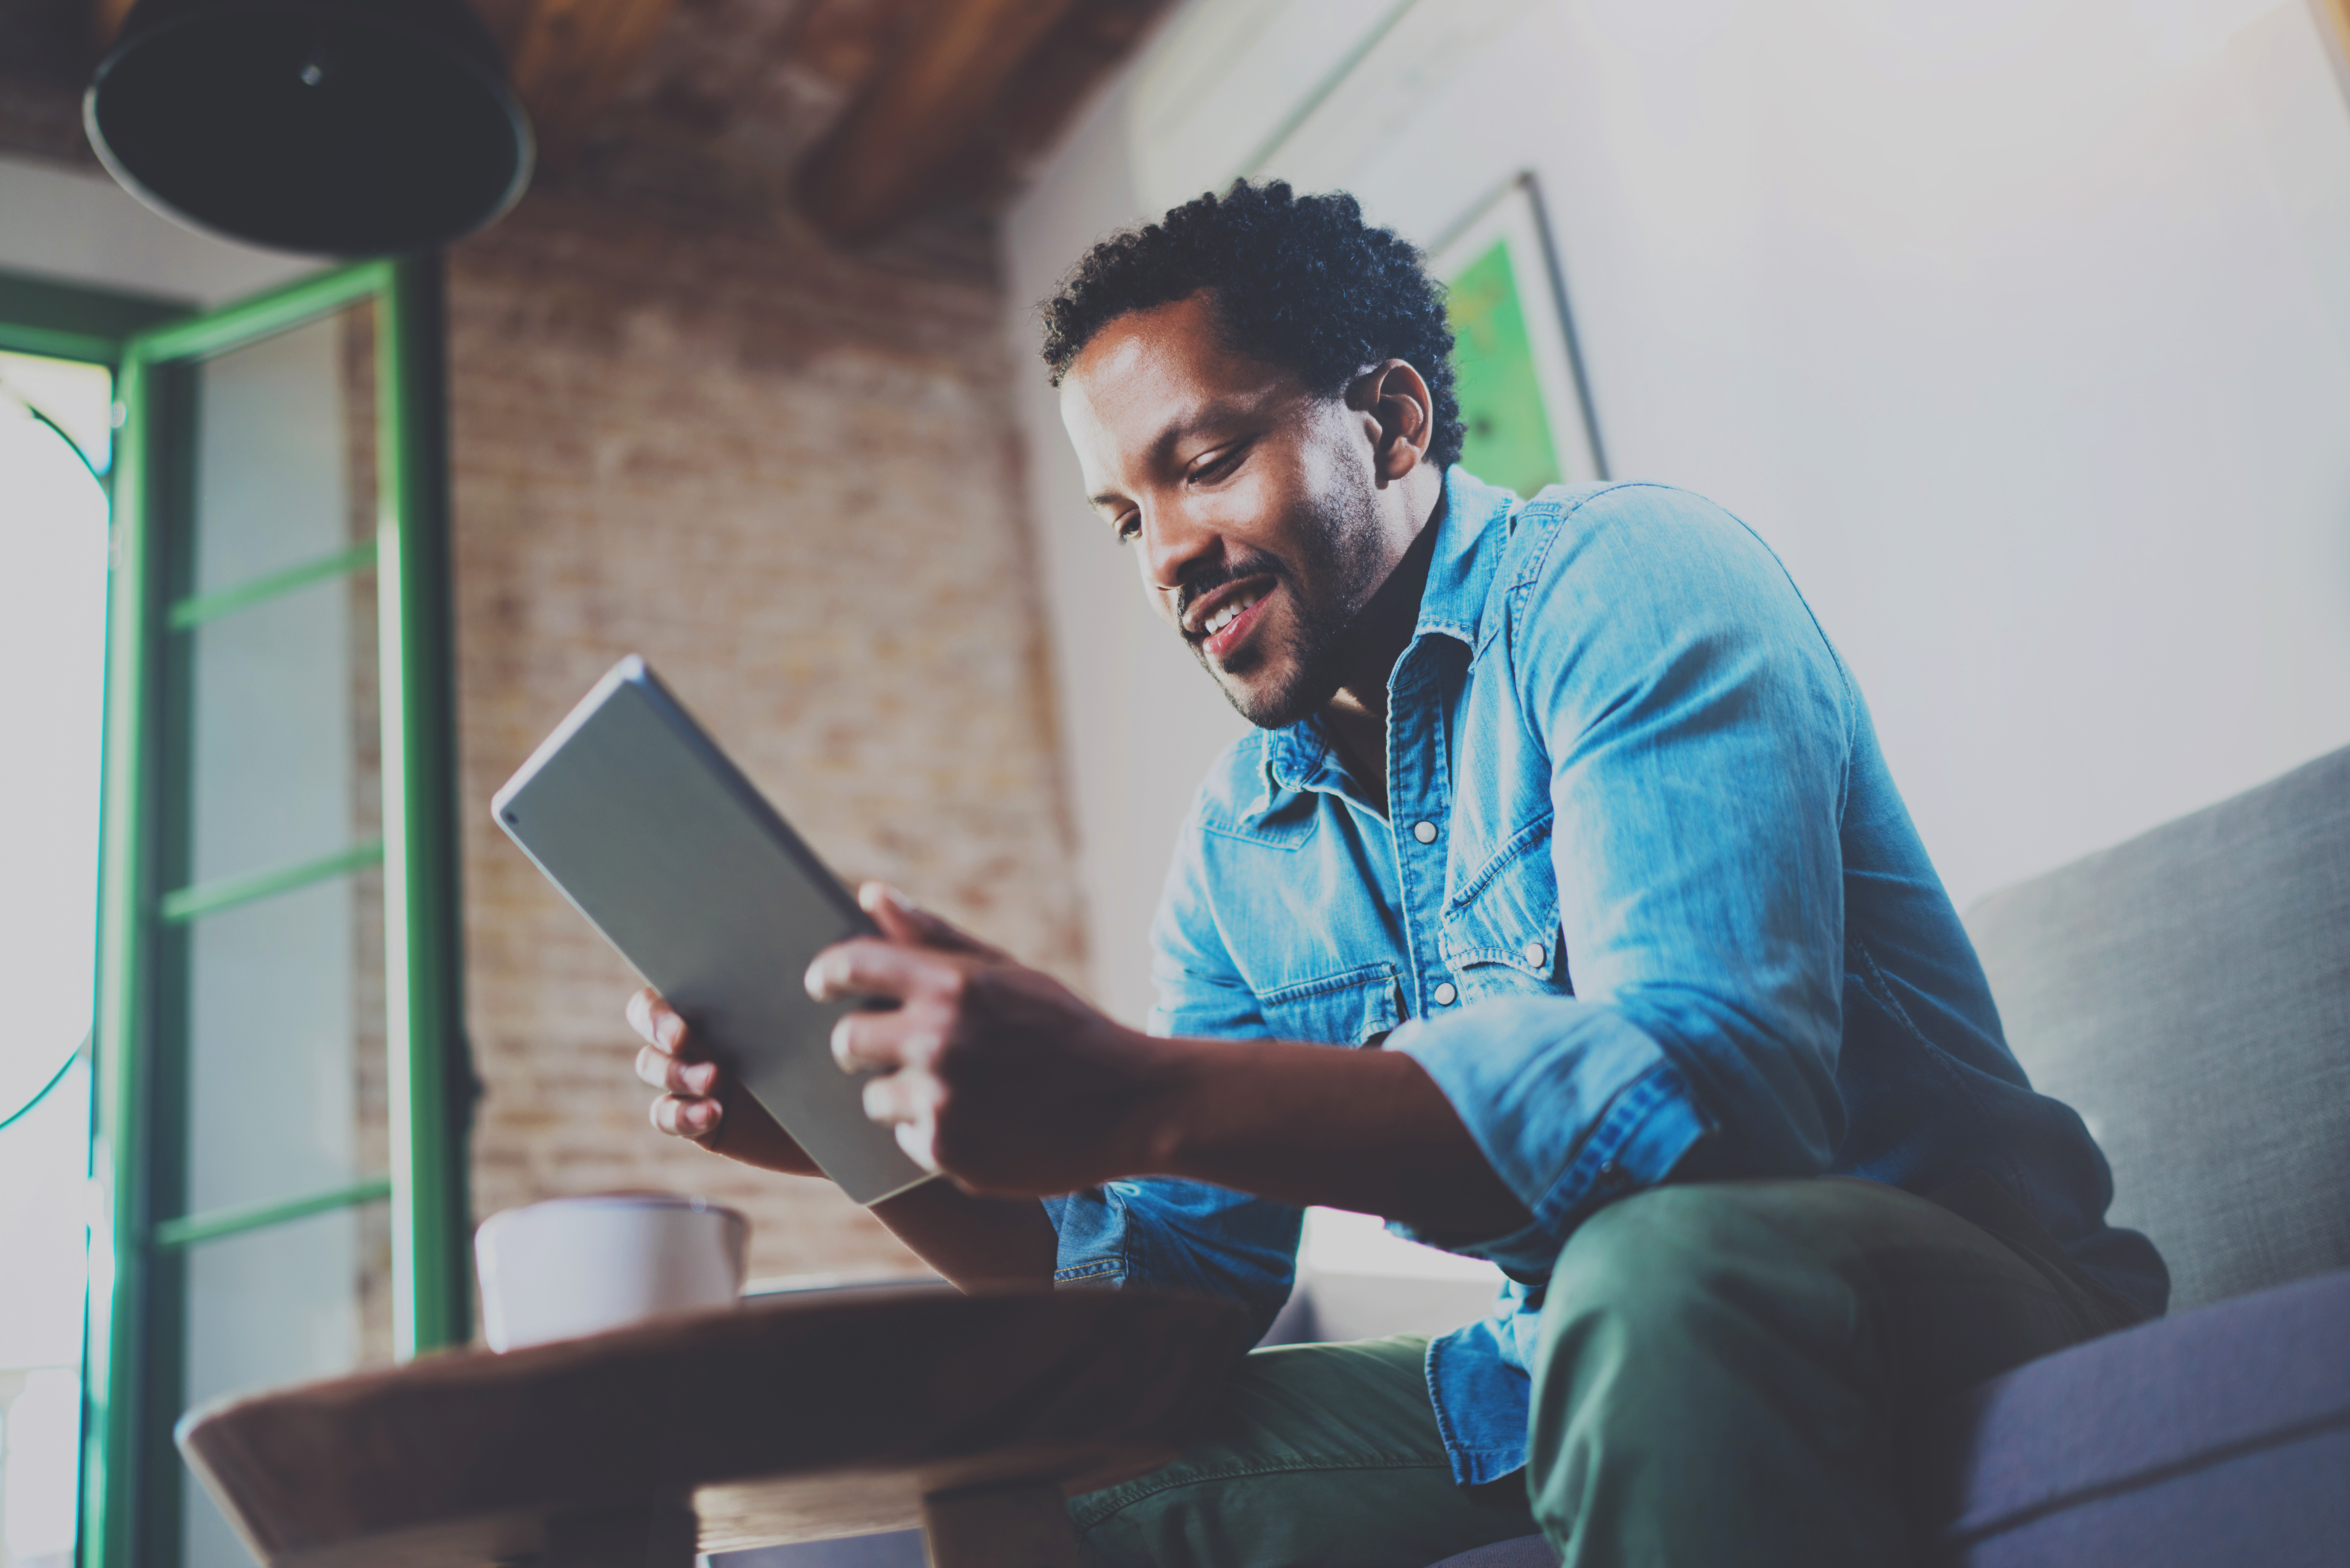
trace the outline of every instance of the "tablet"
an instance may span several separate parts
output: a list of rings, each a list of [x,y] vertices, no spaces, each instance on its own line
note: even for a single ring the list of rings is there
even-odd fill
[[[877,929],[837,879],[637,656],[611,670],[493,798],[498,824],[619,952],[687,1019],[699,1051],[724,1064],[852,1199],[868,1206],[929,1179],[888,1130],[864,1115],[860,1079],[840,1070],[829,1051],[830,1030],[845,1007],[811,1001],[802,984],[806,970],[823,947]]]

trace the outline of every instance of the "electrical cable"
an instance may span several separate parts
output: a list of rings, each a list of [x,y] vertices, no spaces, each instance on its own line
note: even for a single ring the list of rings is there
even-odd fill
[[[102,491],[108,488],[105,476],[80,444],[55,419],[22,393],[0,380],[0,392],[19,405],[35,421],[45,427],[65,445]],[[90,1042],[87,1039],[69,1054],[50,1079],[25,1103],[0,1119],[1,1133],[36,1109],[67,1077],[77,1061],[82,1059]]]
[[[59,422],[22,393],[0,381],[0,391],[20,406],[34,420],[47,429],[62,441],[102,490],[106,488],[106,477],[82,447]]]
[[[40,1106],[65,1080],[77,1062],[82,1059],[88,1043],[86,1039],[84,1045],[70,1053],[51,1078],[29,1099],[5,1117],[0,1117],[0,1132],[4,1132]]]

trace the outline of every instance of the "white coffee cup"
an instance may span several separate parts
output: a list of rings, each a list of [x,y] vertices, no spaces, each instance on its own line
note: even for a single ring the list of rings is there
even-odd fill
[[[486,1343],[496,1352],[589,1334],[660,1316],[732,1305],[743,1283],[749,1226],[742,1213],[698,1198],[632,1192],[554,1199],[494,1214],[478,1228],[474,1241]]]

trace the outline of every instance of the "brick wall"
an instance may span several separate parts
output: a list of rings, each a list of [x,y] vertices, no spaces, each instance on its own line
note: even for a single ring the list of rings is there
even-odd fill
[[[882,875],[1013,952],[1078,981],[1084,949],[1011,405],[1010,363],[991,225],[971,218],[935,218],[875,251],[845,256],[791,225],[777,191],[677,158],[546,179],[507,220],[451,254],[452,375],[469,1018],[484,1095],[473,1142],[476,1214],[560,1194],[641,1187],[698,1192],[743,1207],[754,1220],[753,1273],[919,1272],[920,1263],[824,1184],[743,1170],[650,1131],[620,1008],[635,981],[488,820],[487,798],[605,669],[629,650],[645,653],[844,875]],[[48,1],[0,15],[0,150],[90,168],[79,130],[80,10]]]
[[[744,1208],[754,1220],[753,1273],[917,1272],[913,1257],[827,1185],[743,1169],[650,1131],[620,1008],[634,983],[626,969],[490,823],[488,796],[607,667],[628,651],[642,651],[843,875],[880,875],[1021,956],[1076,980],[1082,940],[1055,752],[1036,582],[1027,551],[991,237],[983,225],[943,223],[881,252],[848,258],[775,223],[629,210],[542,194],[451,257],[452,377],[469,1012],[484,1096],[473,1142],[477,1213],[559,1194],[649,1187],[702,1193]]]

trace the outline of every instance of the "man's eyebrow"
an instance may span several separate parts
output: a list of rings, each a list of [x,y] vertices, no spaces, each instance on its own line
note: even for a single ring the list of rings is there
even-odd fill
[[[1222,410],[1212,404],[1184,409],[1170,419],[1149,443],[1149,453],[1154,464],[1162,462],[1182,438],[1201,425],[1209,422]],[[1115,504],[1127,498],[1116,493],[1100,492],[1087,497],[1087,504],[1098,507]]]
[[[1182,409],[1170,418],[1150,442],[1148,450],[1153,464],[1162,462],[1184,437],[1223,418],[1232,417],[1236,411],[1222,400],[1211,400]],[[1104,491],[1087,496],[1087,504],[1097,507],[1114,504],[1128,498],[1117,493]]]

